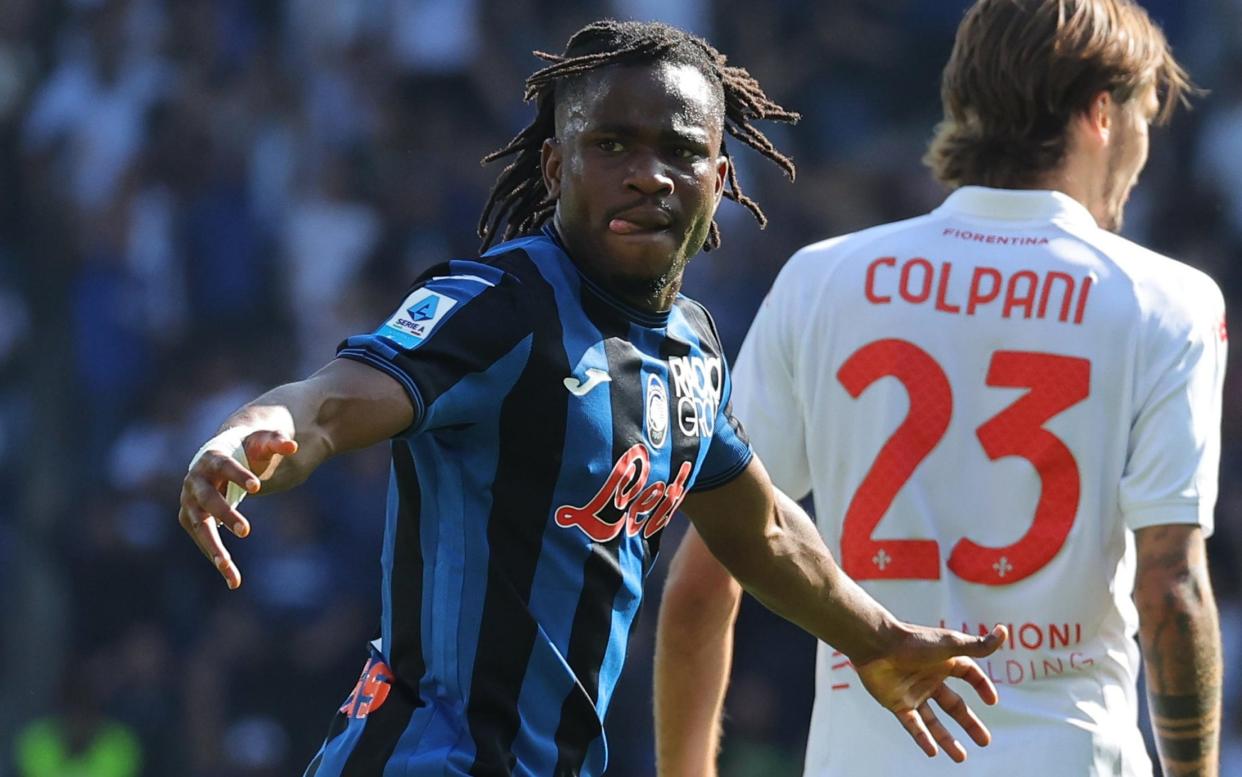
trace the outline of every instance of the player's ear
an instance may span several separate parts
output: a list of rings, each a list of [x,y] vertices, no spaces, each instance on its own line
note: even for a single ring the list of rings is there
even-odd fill
[[[1114,98],[1108,91],[1104,90],[1095,95],[1084,112],[1085,127],[1090,140],[1101,146],[1107,146],[1110,138],[1113,125],[1113,113],[1115,102]]]
[[[541,167],[543,182],[548,194],[548,199],[555,199],[559,196],[562,166],[562,150],[558,139],[553,137],[545,140],[541,148]]]
[[[730,162],[729,157],[721,153],[716,160],[716,176],[714,192],[714,197],[717,207],[724,193],[727,180]]]

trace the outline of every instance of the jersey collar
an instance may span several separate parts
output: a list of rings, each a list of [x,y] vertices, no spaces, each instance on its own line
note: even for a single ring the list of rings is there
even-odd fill
[[[1092,227],[1098,226],[1088,209],[1075,199],[1059,191],[1038,190],[1001,189],[976,186],[965,186],[955,190],[935,212],[992,220],[1007,221],[1058,221]]]
[[[644,327],[657,329],[667,326],[670,311],[658,312],[646,310],[633,306],[594,281],[581,271],[568,254],[558,232],[550,220],[543,225],[542,231],[545,236],[551,239],[577,274],[580,281],[580,286],[598,298],[624,318]]]

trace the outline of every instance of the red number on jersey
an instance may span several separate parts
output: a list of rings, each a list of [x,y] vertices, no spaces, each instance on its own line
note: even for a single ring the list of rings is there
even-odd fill
[[[842,535],[842,569],[854,579],[938,579],[940,575],[939,547],[937,541],[902,539],[876,540],[871,538],[876,526],[890,507],[896,495],[943,436],[948,426],[952,409],[951,389],[944,371],[930,355],[910,342],[887,338],[865,346],[848,359],[838,372],[838,378],[852,397],[857,398],[873,383],[883,377],[895,377],[901,382],[910,399],[910,409],[904,421],[883,447],[852,499],[844,519]]]
[[[1080,474],[1072,453],[1061,440],[1042,426],[1045,422],[1088,397],[1090,389],[1090,362],[1085,359],[1040,353],[998,352],[993,356],[987,378],[988,386],[1031,389],[1026,394],[977,429],[977,436],[991,461],[1012,455],[1024,458],[1034,466],[1042,484],[1032,526],[1018,541],[1006,547],[990,548],[964,538],[955,545],[948,561],[949,569],[970,582],[997,585],[1014,583],[1031,575],[1049,563],[1063,545],[1073,524],[1080,496]]]
[[[1002,548],[990,548],[964,538],[955,545],[948,561],[949,570],[967,581],[993,585],[1011,584],[1035,573],[1057,555],[1072,527],[1080,495],[1080,478],[1076,460],[1062,441],[1042,426],[1050,419],[1088,397],[1090,364],[1086,359],[1038,353],[1003,351],[994,353],[987,378],[988,386],[1031,389],[1026,394],[977,429],[977,435],[990,460],[1014,455],[1031,461],[1040,477],[1041,493],[1032,525],[1019,541]],[[952,390],[943,369],[929,354],[908,341],[885,339],[864,346],[847,360],[837,374],[842,384],[854,399],[879,378],[893,376],[901,382],[911,402],[907,417],[879,453],[851,501],[841,529],[842,568],[854,579],[939,579],[939,545],[935,540],[873,539],[873,531],[922,460],[935,448],[947,429],[952,410]]]

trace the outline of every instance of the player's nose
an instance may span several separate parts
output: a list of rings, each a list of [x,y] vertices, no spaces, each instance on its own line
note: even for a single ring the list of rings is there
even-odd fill
[[[659,195],[666,196],[672,193],[674,189],[674,183],[673,179],[658,156],[652,153],[637,153],[632,156],[623,184],[629,190],[652,196]]]

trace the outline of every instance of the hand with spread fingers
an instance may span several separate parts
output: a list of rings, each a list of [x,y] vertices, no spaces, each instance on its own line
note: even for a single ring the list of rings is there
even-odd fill
[[[980,638],[942,629],[905,626],[893,649],[854,667],[865,688],[882,706],[891,711],[923,751],[930,757],[937,755],[937,743],[956,762],[964,762],[967,756],[966,750],[938,718],[931,705],[932,700],[959,725],[976,744],[985,746],[991,741],[990,733],[959,694],[948,686],[946,678],[957,677],[972,686],[982,701],[989,705],[995,704],[999,698],[993,683],[972,659],[984,657],[996,651],[1008,637],[1006,628],[998,625],[985,637]]]
[[[221,540],[219,527],[226,527],[238,538],[245,538],[250,532],[250,522],[236,508],[244,494],[256,494],[275,473],[283,459],[297,452],[299,444],[284,433],[272,430],[251,430],[235,427],[221,433],[206,444],[194,458],[184,479],[180,497],[179,523],[226,581],[231,590],[241,585],[241,573]]]

